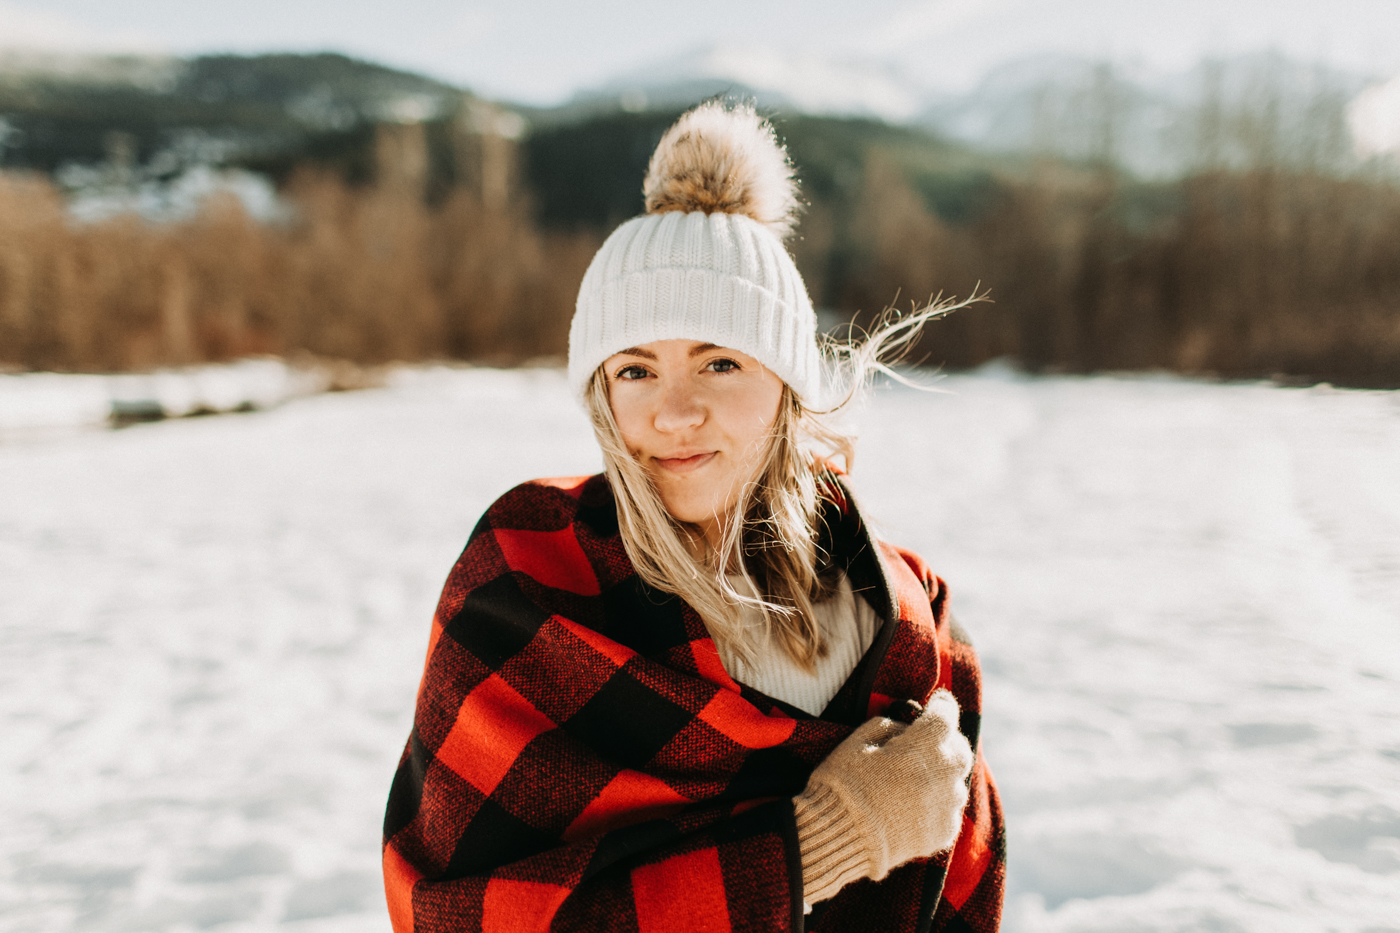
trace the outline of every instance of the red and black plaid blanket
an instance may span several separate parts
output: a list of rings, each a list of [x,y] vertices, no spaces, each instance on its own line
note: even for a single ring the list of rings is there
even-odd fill
[[[980,675],[975,653],[948,614],[945,587],[915,555],[872,540],[839,480],[831,478],[832,501],[824,503],[822,550],[886,620],[869,651],[819,719],[729,678],[699,616],[677,597],[651,589],[637,578],[622,546],[608,481],[597,477],[525,483],[504,495],[486,512],[449,577],[435,615],[413,728],[392,785],[384,827],[383,865],[389,908],[395,933],[577,931],[662,933],[773,933],[777,931],[992,931],[998,927],[1004,875],[1004,833],[997,792],[979,751],[961,837],[951,854],[905,864],[879,883],[857,881],[804,917],[799,852],[791,801],[815,766],[859,723],[947,686],[962,704],[961,728],[978,749]]]

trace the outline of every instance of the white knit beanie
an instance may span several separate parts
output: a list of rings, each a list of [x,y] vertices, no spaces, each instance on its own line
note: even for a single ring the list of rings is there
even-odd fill
[[[781,240],[790,231],[797,204],[792,168],[770,125],[748,107],[729,108],[710,102],[688,112],[665,134],[652,158],[644,186],[647,213],[624,223],[603,243],[583,278],[571,327],[568,381],[582,400],[595,369],[616,352],[658,340],[686,338],[744,352],[774,372],[808,405],[816,405],[821,391],[821,359],[816,340],[816,318],[802,279]]]

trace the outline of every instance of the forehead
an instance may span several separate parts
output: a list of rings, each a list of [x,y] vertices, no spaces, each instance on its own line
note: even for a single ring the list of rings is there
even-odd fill
[[[633,356],[652,361],[657,361],[663,358],[681,357],[690,358],[696,357],[712,351],[721,351],[746,358],[746,355],[732,349],[720,347],[712,343],[680,339],[655,341],[617,351],[613,356]]]

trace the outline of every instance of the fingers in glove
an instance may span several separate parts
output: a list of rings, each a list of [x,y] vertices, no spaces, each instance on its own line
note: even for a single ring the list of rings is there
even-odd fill
[[[947,688],[940,688],[932,693],[923,707],[920,718],[935,716],[942,718],[956,725],[960,712],[960,708],[956,698]]]
[[[891,739],[907,730],[908,725],[883,717],[868,720],[856,729],[848,740],[866,750],[876,749],[884,745]]]
[[[922,713],[900,736],[892,740],[891,749],[917,749],[916,757],[927,767],[939,773],[952,773],[964,778],[971,769],[973,757],[969,742],[959,729],[959,708],[956,699],[947,690],[938,690],[931,696]]]

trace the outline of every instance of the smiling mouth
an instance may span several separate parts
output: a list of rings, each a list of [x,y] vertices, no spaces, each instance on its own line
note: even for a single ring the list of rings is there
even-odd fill
[[[711,461],[718,453],[714,451],[710,451],[683,458],[654,458],[655,462],[664,469],[675,474],[685,474],[695,471]]]

